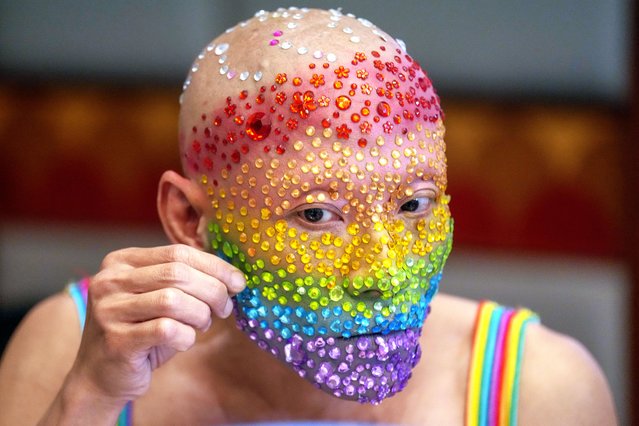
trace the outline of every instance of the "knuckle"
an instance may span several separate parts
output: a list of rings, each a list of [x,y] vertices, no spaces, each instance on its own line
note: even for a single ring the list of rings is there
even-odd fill
[[[91,278],[90,284],[88,287],[88,293],[87,297],[89,302],[100,299],[107,293],[110,286],[111,278],[110,273],[104,270],[99,272]]]
[[[125,249],[119,249],[121,250],[116,250],[107,254],[102,261],[101,265],[101,269],[106,269],[115,265],[121,262],[124,255]]]
[[[157,303],[161,309],[164,314],[169,314],[174,313],[180,302],[180,297],[179,290],[172,288],[165,288],[159,292],[158,297]]]
[[[190,278],[190,268],[186,265],[182,263],[177,262],[173,262],[166,265],[164,273],[164,280],[171,282],[188,282]]]
[[[157,320],[155,326],[154,333],[157,339],[163,342],[168,341],[175,337],[178,331],[177,326],[175,322],[167,318],[161,318]]]
[[[189,259],[190,253],[189,247],[183,244],[175,244],[168,247],[168,256],[170,260],[178,262],[183,262],[188,263]]]

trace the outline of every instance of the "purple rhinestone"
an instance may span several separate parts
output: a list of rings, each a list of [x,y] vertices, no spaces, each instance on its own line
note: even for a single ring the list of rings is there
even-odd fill
[[[369,344],[369,339],[365,337],[360,337],[357,341],[357,347],[361,350],[359,351],[364,351],[368,348]]]
[[[304,351],[300,349],[299,342],[296,343],[290,343],[284,346],[285,358],[286,361],[295,365],[300,365],[304,363],[306,356]]]
[[[340,379],[338,375],[334,374],[335,375],[331,375],[326,381],[326,385],[331,389],[335,389],[339,386],[340,382]]]
[[[315,343],[313,341],[309,341],[306,345],[307,351],[311,353],[315,352],[316,348]]]
[[[377,377],[381,377],[383,374],[383,369],[380,365],[376,365],[372,367],[371,372],[373,376]]]
[[[318,374],[322,375],[325,378],[332,374],[333,372],[333,367],[330,363],[326,362],[324,362],[319,365],[318,372]]]
[[[329,357],[333,359],[337,359],[340,357],[341,353],[339,347],[334,347],[329,350]]]
[[[378,357],[382,360],[384,360],[387,355],[388,355],[389,351],[388,345],[387,347],[386,344],[380,344],[378,348],[377,349],[377,353]]]

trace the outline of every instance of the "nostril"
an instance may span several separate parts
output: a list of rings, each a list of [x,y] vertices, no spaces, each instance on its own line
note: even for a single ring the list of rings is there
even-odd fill
[[[361,293],[362,296],[369,298],[381,298],[382,294],[382,292],[378,290],[374,289],[370,289],[362,292]]]

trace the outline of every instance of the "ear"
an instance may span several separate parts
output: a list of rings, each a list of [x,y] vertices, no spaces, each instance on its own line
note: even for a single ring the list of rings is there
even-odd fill
[[[158,189],[157,204],[159,216],[166,234],[172,243],[179,243],[203,249],[205,245],[206,238],[203,231],[206,225],[204,214],[207,198],[203,190],[196,182],[184,177],[173,171],[165,171],[160,180]]]

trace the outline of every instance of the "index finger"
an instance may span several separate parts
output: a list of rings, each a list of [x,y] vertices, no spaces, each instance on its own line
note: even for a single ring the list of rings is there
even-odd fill
[[[146,248],[127,248],[111,254],[115,259],[127,264],[133,267],[141,267],[159,264],[176,262],[183,263],[206,274],[211,275],[226,285],[231,292],[238,293],[244,289],[246,282],[244,274],[238,269],[224,260],[214,255],[184,244],[174,244],[165,246]]]

